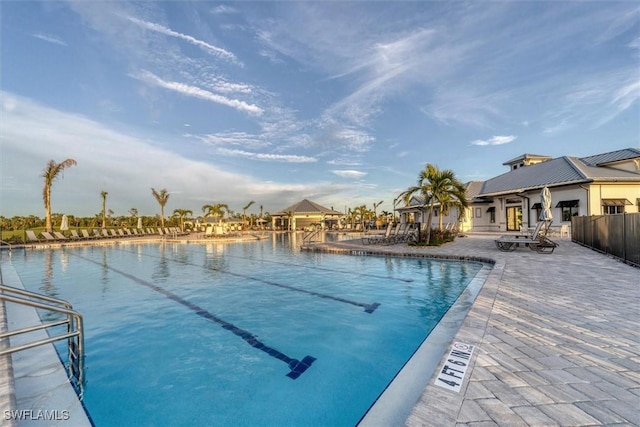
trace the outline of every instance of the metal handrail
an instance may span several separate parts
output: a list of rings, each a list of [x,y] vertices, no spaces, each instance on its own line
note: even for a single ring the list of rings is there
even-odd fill
[[[61,299],[40,294],[22,289],[10,286],[0,284],[0,291],[12,293],[28,297],[45,301],[52,303],[58,304],[68,309],[72,309],[72,305],[68,301]]]
[[[318,235],[319,235],[322,230],[316,229],[317,230],[313,230],[304,235],[303,236],[303,242],[310,243],[312,242],[312,238],[313,238]]]
[[[4,285],[0,285],[0,300],[51,311],[66,315],[66,319],[49,322],[5,332],[0,334],[0,339],[15,336],[66,324],[68,329],[65,333],[15,346],[10,346],[4,350],[0,350],[0,356],[11,354],[20,351],[66,339],[67,341],[69,363],[67,368],[69,377],[81,398],[84,381],[84,342],[83,319],[81,314],[73,309],[70,303],[64,300],[43,295],[17,288]],[[21,296],[15,296],[8,295],[10,292]],[[41,300],[36,301],[31,299]],[[28,297],[32,299],[22,297]]]

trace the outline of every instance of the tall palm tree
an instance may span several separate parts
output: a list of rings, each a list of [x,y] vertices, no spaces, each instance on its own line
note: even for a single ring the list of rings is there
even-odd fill
[[[157,201],[160,205],[161,209],[161,226],[163,229],[165,225],[164,222],[164,208],[168,201],[170,194],[167,190],[163,188],[159,192],[157,191],[153,188],[151,188],[153,196],[154,196]]]
[[[373,203],[373,206],[374,220],[377,224],[378,217],[377,216],[377,207],[381,205],[383,202],[382,200],[377,203]],[[377,225],[376,223],[376,227],[377,229]]]
[[[428,207],[428,215],[426,231],[426,244],[430,242],[431,223],[434,205],[437,202],[451,205],[453,199],[457,199],[457,204],[462,207],[467,207],[468,203],[466,199],[466,189],[463,183],[456,179],[454,172],[448,169],[441,171],[437,166],[430,164],[426,164],[425,167],[419,174],[416,186],[410,187],[400,195],[404,202],[408,206],[413,195],[418,193],[424,197],[425,203]]]
[[[255,203],[255,201],[250,201],[247,205],[243,207],[243,223],[246,222],[246,212],[249,207]]]
[[[106,201],[108,193],[108,192],[103,190],[100,194],[102,198],[102,212],[101,210],[102,218],[102,229],[106,228]]]
[[[53,182],[64,169],[77,164],[76,160],[69,158],[60,163],[56,163],[54,160],[50,160],[47,164],[41,175],[44,179],[43,198],[46,214],[45,213],[46,219],[45,227],[48,232],[52,232],[51,211],[51,187]]]
[[[180,228],[183,233],[184,231],[184,219],[189,215],[193,215],[193,213],[191,210],[181,209],[175,209],[173,213],[173,216],[178,218],[180,222]]]

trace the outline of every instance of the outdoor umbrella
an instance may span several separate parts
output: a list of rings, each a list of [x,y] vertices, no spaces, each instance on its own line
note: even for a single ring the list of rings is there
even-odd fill
[[[138,220],[137,225],[137,229],[142,229],[142,217],[139,217]]]
[[[549,189],[545,186],[541,193],[541,204],[542,210],[539,219],[542,221],[549,221],[549,222],[553,220],[551,210],[551,203],[552,205],[551,195]]]
[[[65,231],[69,229],[69,225],[67,216],[63,214],[60,229],[61,231]]]

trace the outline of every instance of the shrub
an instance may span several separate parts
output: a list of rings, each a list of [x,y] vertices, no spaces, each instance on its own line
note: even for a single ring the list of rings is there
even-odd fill
[[[439,246],[445,243],[454,241],[456,235],[453,231],[447,230],[441,230],[437,229],[431,229],[430,237],[430,241],[428,245],[426,243],[426,231],[420,231],[420,237],[419,241],[413,241],[409,242],[409,245],[414,246]]]

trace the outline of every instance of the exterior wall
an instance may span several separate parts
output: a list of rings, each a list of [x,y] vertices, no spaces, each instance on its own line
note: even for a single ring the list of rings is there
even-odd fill
[[[584,215],[604,215],[604,210],[601,199],[628,199],[632,205],[625,205],[625,213],[634,213],[640,211],[636,201],[640,198],[640,184],[628,183],[630,184],[618,183],[594,183],[589,186],[589,213]]]
[[[522,206],[522,228],[534,227],[538,220],[537,211],[530,208],[535,204],[541,202],[540,189],[523,193],[507,194],[493,197],[493,203],[472,203],[470,208],[466,209],[462,221],[457,223],[457,208],[452,208],[449,214],[443,218],[443,225],[456,222],[460,231],[485,232],[502,232],[507,231],[507,206]],[[600,215],[604,213],[602,199],[625,199],[630,201],[631,205],[625,205],[625,213],[639,212],[638,200],[640,199],[640,183],[595,183],[588,185],[570,185],[559,187],[550,187],[552,203],[551,210],[553,219],[552,228],[558,229],[563,225],[571,225],[571,220],[565,221],[562,215],[562,208],[556,206],[563,201],[578,200],[577,216]],[[401,222],[413,221],[425,223],[428,215],[428,210],[415,206],[408,209],[399,209]],[[491,207],[495,208],[495,223],[490,223],[490,213],[486,211]],[[431,225],[433,229],[439,226],[439,217],[434,214]]]

